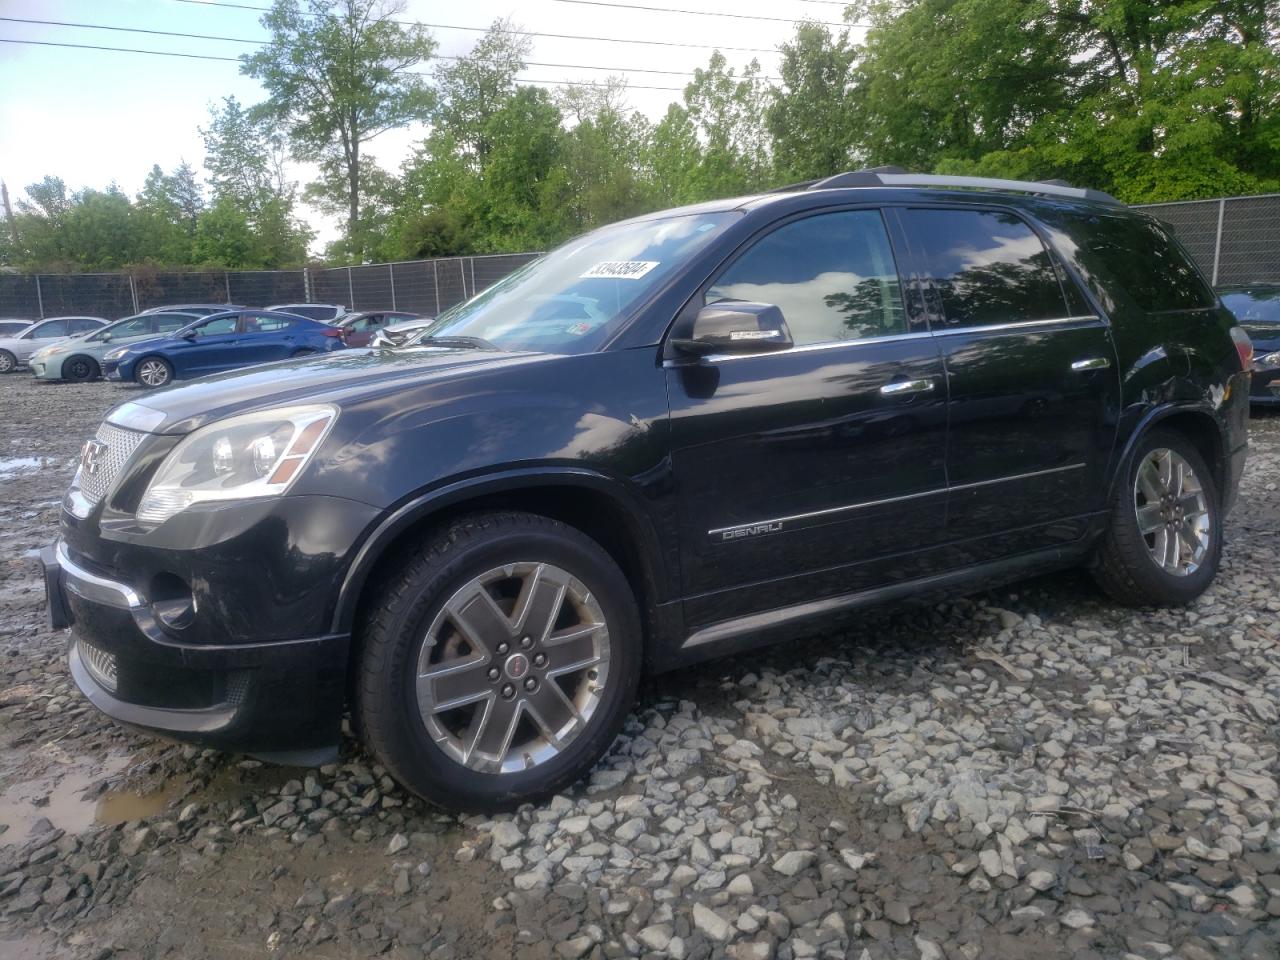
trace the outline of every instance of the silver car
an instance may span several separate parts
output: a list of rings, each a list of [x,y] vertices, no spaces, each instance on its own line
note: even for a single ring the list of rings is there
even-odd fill
[[[395,347],[404,345],[410,339],[435,323],[436,317],[423,317],[416,319],[410,320],[385,326],[375,332],[370,342],[370,347]]]
[[[104,318],[80,316],[53,317],[36,323],[19,333],[8,336],[0,337],[0,374],[9,373],[26,364],[35,351],[71,337],[91,332],[107,324]]]

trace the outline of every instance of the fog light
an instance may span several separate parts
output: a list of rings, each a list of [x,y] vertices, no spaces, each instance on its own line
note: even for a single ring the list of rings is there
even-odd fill
[[[116,657],[82,640],[77,640],[78,650],[81,661],[92,678],[101,686],[110,692],[115,693],[117,685],[117,670]]]

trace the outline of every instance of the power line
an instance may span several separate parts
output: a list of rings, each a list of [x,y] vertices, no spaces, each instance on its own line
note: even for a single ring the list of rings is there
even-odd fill
[[[238,58],[171,51],[59,42],[31,40],[12,38],[0,38],[0,42],[51,47],[178,57],[182,58],[235,63],[242,63]],[[590,81],[563,81],[533,78],[517,78],[515,82],[527,85],[572,86],[609,87],[609,84]],[[685,87],[632,84],[625,83],[626,89],[655,90],[681,92]]]
[[[760,15],[650,6],[637,4],[617,2],[610,0],[551,0],[553,2],[642,11],[653,13],[662,13],[738,19],[745,20],[790,23],[800,22],[806,18],[766,16]],[[806,21],[826,26],[841,27],[855,26],[864,27],[869,24],[820,21]]]
[[[768,54],[776,53],[776,49],[732,46],[717,44],[704,44],[676,41],[661,41],[630,38],[544,32],[510,28],[507,32],[515,35],[554,39],[577,40],[653,46]],[[390,20],[395,23],[407,26],[422,26],[434,29],[481,33],[489,32],[490,27],[478,27],[418,21]],[[258,12],[268,12],[270,8],[218,0],[175,0],[175,2],[189,3],[204,7],[216,7]]]
[[[134,33],[177,38],[242,43],[261,47],[267,45],[264,41],[235,37],[158,30],[142,28],[0,16],[0,22],[5,22]],[[569,69],[576,69],[628,73],[634,72],[678,76],[695,76],[695,72],[652,68],[637,68],[523,60],[526,66]],[[433,55],[433,59],[456,61],[470,59],[459,56]],[[780,77],[763,77],[759,79],[781,80]],[[499,62],[491,60],[483,60],[479,62]]]

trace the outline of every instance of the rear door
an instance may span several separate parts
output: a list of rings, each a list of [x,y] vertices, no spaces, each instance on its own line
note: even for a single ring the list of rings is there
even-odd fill
[[[853,590],[895,576],[899,564],[864,562],[926,548],[942,540],[945,524],[945,392],[939,348],[919,318],[909,318],[885,223],[878,209],[820,212],[787,222],[757,239],[717,274],[689,309],[722,299],[752,300],[780,306],[796,345],[785,352],[670,361],[667,368],[671,421],[672,463],[679,501],[686,621],[690,628]]]
[[[949,391],[947,469],[949,485],[948,538],[958,542],[957,562],[973,562],[1075,540],[1085,532],[1088,514],[1104,509],[1105,480],[1116,434],[1119,394],[1118,370],[1110,329],[1058,264],[1028,220],[1008,209],[972,207],[907,208],[901,212],[912,246],[914,269],[925,286],[931,326],[943,354]]]
[[[297,335],[299,326],[307,322],[290,318],[267,314],[244,313],[241,319],[240,338],[233,362],[235,366],[240,366],[286,359],[298,348]]]

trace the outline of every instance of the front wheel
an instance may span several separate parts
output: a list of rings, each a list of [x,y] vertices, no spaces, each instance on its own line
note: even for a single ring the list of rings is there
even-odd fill
[[[0,374],[5,374],[13,372],[16,368],[17,364],[16,358],[14,354],[6,350],[0,350]]]
[[[85,382],[96,379],[100,376],[99,366],[95,360],[86,356],[77,355],[64,360],[62,367],[62,378],[70,382]]]
[[[1198,597],[1209,585],[1217,573],[1222,547],[1222,518],[1220,501],[1211,471],[1196,447],[1180,433],[1156,430],[1139,440],[1114,495],[1107,530],[1093,565],[1094,578],[1111,597],[1129,606],[1186,604]]]
[[[457,519],[391,571],[364,620],[356,705],[357,719],[367,746],[398,780],[426,799],[449,809],[498,810],[554,793],[582,777],[612,744],[634,700],[641,667],[640,618],[627,580],[609,555],[588,536],[556,520],[524,513],[489,513]]]
[[[174,374],[172,364],[160,357],[145,357],[139,362],[135,371],[135,381],[140,385],[147,388],[157,388],[165,386],[172,381]]]

